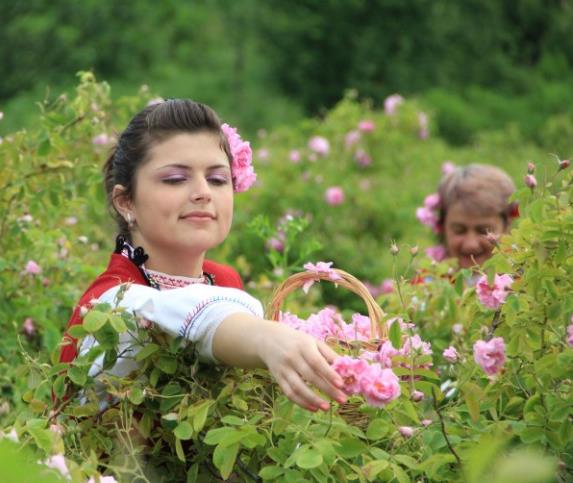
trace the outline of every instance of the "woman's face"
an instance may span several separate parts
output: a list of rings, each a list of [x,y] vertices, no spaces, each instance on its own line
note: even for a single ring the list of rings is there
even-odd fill
[[[133,241],[137,245],[142,245],[155,259],[183,254],[201,257],[209,249],[221,243],[227,236],[231,227],[233,211],[233,188],[231,171],[228,159],[224,151],[220,148],[218,135],[207,132],[175,134],[163,141],[154,143],[149,151],[147,160],[137,171],[134,197],[130,204],[132,216],[135,220],[135,227],[132,232]]]
[[[487,240],[486,235],[490,233],[500,235],[506,231],[506,226],[501,216],[496,214],[488,215],[479,215],[471,212],[459,201],[451,205],[446,214],[444,225],[444,233],[447,252],[450,257],[456,257],[461,268],[466,268],[482,264],[491,257],[494,246]]]

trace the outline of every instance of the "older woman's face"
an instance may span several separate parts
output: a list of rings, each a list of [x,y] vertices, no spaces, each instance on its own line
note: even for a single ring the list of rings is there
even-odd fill
[[[500,215],[495,214],[487,215],[479,215],[470,211],[459,201],[450,206],[447,212],[444,223],[444,232],[446,247],[449,256],[457,258],[462,269],[482,264],[491,257],[494,246],[487,239],[487,234],[502,235],[507,229],[506,224]]]

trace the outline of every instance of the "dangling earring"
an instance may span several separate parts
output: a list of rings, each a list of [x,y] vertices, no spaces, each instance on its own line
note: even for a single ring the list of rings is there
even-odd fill
[[[126,217],[127,219],[128,228],[132,229],[134,225],[134,221],[130,213],[127,213]]]

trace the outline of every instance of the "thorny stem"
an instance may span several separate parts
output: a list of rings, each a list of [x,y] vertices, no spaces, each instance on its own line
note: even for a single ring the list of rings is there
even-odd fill
[[[494,332],[500,324],[501,322],[501,310],[499,310],[495,312],[490,329],[488,331],[487,338],[488,342],[493,336]]]
[[[452,445],[449,439],[446,431],[445,422],[442,414],[439,407],[437,399],[436,391],[434,387],[432,387],[433,405],[436,412],[440,421],[441,431],[443,435],[449,449],[452,454],[455,458],[459,467],[462,468],[462,463],[460,458],[455,450]]]

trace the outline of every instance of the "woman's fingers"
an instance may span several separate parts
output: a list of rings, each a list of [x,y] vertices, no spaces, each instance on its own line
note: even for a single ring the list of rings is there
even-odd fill
[[[326,370],[323,366],[318,370],[312,366],[310,362],[303,365],[299,371],[303,378],[305,380],[315,386],[320,390],[331,398],[334,399],[340,403],[344,403],[346,400],[346,395],[340,390],[336,386],[332,379],[328,378],[329,373],[325,376],[323,375],[330,366],[322,358],[322,363],[315,362],[315,364],[326,365]],[[341,378],[333,370],[336,379]],[[320,359],[321,355],[315,356]]]
[[[328,410],[329,406],[328,402],[323,399],[310,388],[307,385],[296,371],[288,371],[284,377],[287,384],[290,390],[290,395],[286,394],[290,399],[306,408],[319,408],[323,410]],[[301,400],[302,404],[296,402]]]

